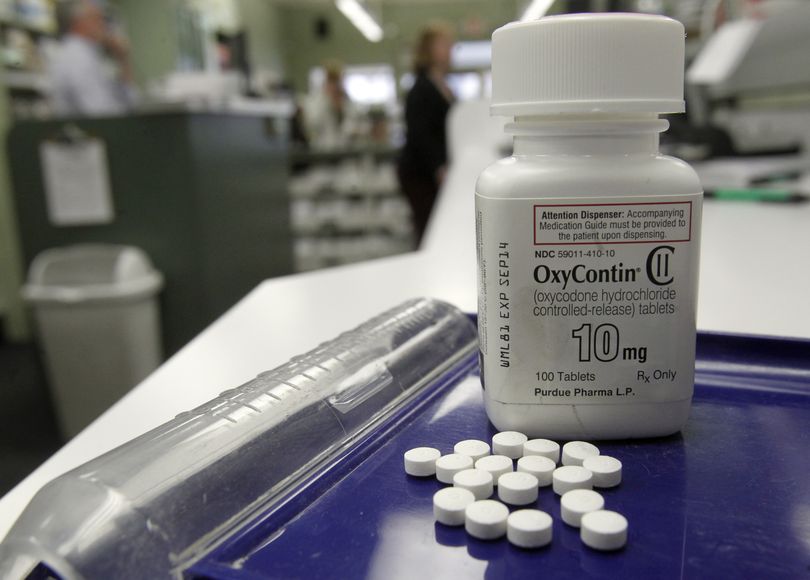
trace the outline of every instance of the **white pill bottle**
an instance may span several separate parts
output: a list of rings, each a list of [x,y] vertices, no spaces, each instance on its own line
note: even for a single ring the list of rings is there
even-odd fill
[[[679,22],[665,17],[632,14],[558,15],[535,21],[509,24],[495,31],[492,38],[492,113],[515,118],[505,129],[515,137],[513,155],[484,169],[476,185],[476,222],[479,268],[479,326],[481,374],[488,417],[499,430],[517,430],[533,436],[567,439],[633,438],[668,435],[680,430],[688,418],[694,384],[696,302],[702,197],[702,188],[696,174],[685,162],[659,154],[659,134],[669,127],[659,114],[683,112],[684,28]]]

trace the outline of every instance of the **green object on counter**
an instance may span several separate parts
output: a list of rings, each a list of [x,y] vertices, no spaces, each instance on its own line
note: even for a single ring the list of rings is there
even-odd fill
[[[759,188],[742,188],[740,189],[722,189],[711,192],[707,192],[707,196],[716,199],[738,201],[757,201],[780,202],[788,202],[799,201],[804,199],[793,191],[786,190]]]

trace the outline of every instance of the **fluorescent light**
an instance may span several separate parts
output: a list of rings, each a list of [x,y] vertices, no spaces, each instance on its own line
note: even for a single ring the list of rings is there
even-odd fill
[[[360,4],[358,0],[336,0],[336,6],[345,17],[362,33],[365,38],[371,42],[378,42],[382,40],[383,36],[383,31],[380,25],[374,19],[364,6]]]
[[[529,21],[538,19],[544,16],[554,2],[554,0],[531,0],[520,19],[520,21]]]

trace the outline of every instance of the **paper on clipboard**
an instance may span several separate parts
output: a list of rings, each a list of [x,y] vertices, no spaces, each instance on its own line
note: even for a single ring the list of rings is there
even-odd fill
[[[105,224],[114,221],[114,210],[110,189],[110,185],[105,144],[102,140],[93,138],[84,138],[73,142],[46,141],[41,144],[40,151],[48,214],[51,224],[59,226]]]

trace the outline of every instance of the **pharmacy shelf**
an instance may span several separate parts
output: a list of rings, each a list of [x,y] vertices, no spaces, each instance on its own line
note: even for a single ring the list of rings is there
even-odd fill
[[[337,200],[364,201],[364,200],[379,201],[383,201],[387,199],[400,198],[402,195],[399,190],[391,189],[376,189],[350,190],[322,189],[315,192],[309,193],[290,192],[292,200],[320,200],[324,201]]]
[[[409,208],[397,185],[394,170],[394,160],[399,151],[389,147],[357,146],[335,151],[308,151],[296,150],[290,155],[291,175],[288,186],[291,202],[291,223],[294,235],[296,269],[300,272],[385,257],[413,250],[413,235]]]
[[[377,160],[392,160],[396,158],[399,153],[399,149],[394,147],[387,146],[367,145],[357,145],[333,150],[319,150],[296,148],[291,151],[290,158],[291,163],[296,164],[313,164],[336,163],[352,157],[370,156]]]
[[[31,69],[35,62],[28,62],[29,48],[24,48],[21,52],[28,56],[24,57],[16,51],[9,52],[4,59],[6,69],[3,73],[3,85],[8,94],[9,110],[15,120],[35,119],[50,116],[50,107],[48,102],[49,86],[47,77],[43,72]],[[35,57],[33,61],[41,61],[45,42],[52,42],[56,35],[55,23],[50,25],[31,21],[17,15],[9,4],[0,16],[0,36],[6,49],[13,32],[29,39]],[[16,58],[25,60],[25,62],[9,61],[10,54],[17,54]]]
[[[350,239],[363,238],[370,235],[377,235],[384,236],[399,240],[409,240],[413,237],[410,232],[398,231],[390,227],[381,226],[349,227],[338,225],[331,223],[325,223],[315,227],[293,227],[293,232],[297,239],[308,239],[327,240],[348,238]]]
[[[43,73],[10,69],[5,71],[4,76],[6,86],[11,90],[24,91],[42,94],[47,94],[49,87],[49,82],[47,76]]]
[[[37,35],[50,36],[56,36],[56,30],[54,26],[44,26],[28,22],[22,19],[11,16],[5,15],[0,17],[0,28],[2,27],[20,29]]]

